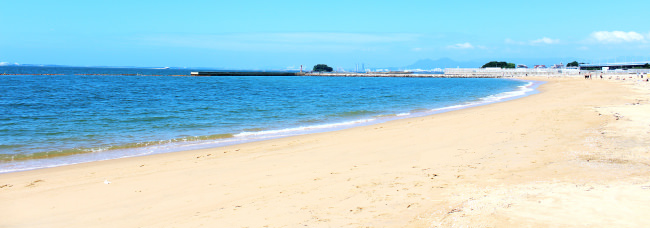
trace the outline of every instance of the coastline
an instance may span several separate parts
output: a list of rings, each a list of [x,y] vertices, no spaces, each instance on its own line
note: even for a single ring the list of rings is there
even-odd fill
[[[494,103],[522,97],[536,93],[535,88],[539,87],[539,82],[515,79],[503,79],[507,80],[520,81],[528,84],[515,87],[513,90],[489,95],[472,100],[460,101],[441,106],[434,104],[425,109],[421,108],[413,110],[402,110],[386,113],[380,113],[373,115],[360,115],[352,118],[315,122],[304,124],[297,124],[287,121],[284,127],[268,128],[260,128],[240,131],[222,132],[210,135],[185,136],[180,138],[170,138],[159,140],[125,142],[121,144],[108,145],[95,147],[81,147],[66,149],[46,151],[31,154],[11,156],[6,154],[0,154],[0,173],[6,173],[53,167],[97,161],[149,155],[200,149],[206,149],[292,136],[325,132],[376,124],[399,119],[419,117],[436,114],[466,108]]]
[[[547,83],[539,87],[540,93],[517,99],[422,117],[411,118],[331,132],[317,133],[214,148],[103,161],[13,173],[0,174],[0,214],[7,218],[0,221],[0,227],[136,227],[249,226],[253,227],[310,226],[358,227],[363,226],[398,227],[474,226],[478,227],[527,226],[571,226],[575,227],[648,226],[645,215],[650,194],[648,142],[648,85],[639,87],[644,93],[631,89],[628,82],[543,77]]]

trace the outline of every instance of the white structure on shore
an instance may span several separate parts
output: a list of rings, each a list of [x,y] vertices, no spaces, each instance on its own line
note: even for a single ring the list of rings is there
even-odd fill
[[[537,68],[532,69],[528,68],[502,69],[503,68],[446,68],[443,72],[447,75],[489,75],[505,77],[520,76],[545,75],[577,75],[581,72],[577,69],[565,69]]]

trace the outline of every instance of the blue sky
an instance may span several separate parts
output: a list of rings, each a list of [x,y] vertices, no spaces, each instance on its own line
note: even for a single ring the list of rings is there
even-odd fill
[[[315,65],[321,63],[336,67],[352,68],[361,62],[370,67],[407,66],[420,59],[450,58],[459,61],[490,60],[530,62],[537,59],[572,59],[587,62],[650,60],[650,1],[492,1],[486,2],[464,1],[337,1],[165,1],[128,1],[116,0],[78,1],[60,0],[56,1],[23,0],[2,2],[0,9],[0,62],[27,64],[53,64],[83,66],[131,66],[216,67],[245,69],[284,68]]]

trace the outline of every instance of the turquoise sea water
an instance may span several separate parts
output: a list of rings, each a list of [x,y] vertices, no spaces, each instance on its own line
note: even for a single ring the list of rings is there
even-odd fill
[[[189,75],[189,70],[127,69],[32,67],[12,68],[0,67],[0,73],[18,69],[23,74],[41,74],[45,72],[58,75],[0,75],[0,173],[100,160],[218,146],[285,136],[332,130],[402,118],[427,115],[442,111],[502,101],[534,92],[534,83],[524,81],[501,79],[386,78],[312,77],[209,77],[141,76],[137,75]],[[99,77],[79,74],[104,74]],[[114,74],[131,74],[128,76],[118,76]]]

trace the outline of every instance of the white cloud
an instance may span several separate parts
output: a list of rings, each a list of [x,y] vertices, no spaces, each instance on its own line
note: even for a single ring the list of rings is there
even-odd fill
[[[453,49],[472,49],[476,48],[470,43],[468,42],[464,43],[461,43],[447,46],[448,48]]]
[[[535,40],[530,41],[531,46],[532,45],[543,44],[556,44],[560,42],[559,39],[552,39],[547,37],[543,37],[543,38]]]
[[[633,31],[628,32],[618,31],[599,31],[591,33],[591,38],[592,38],[601,43],[613,43],[634,42],[642,42],[646,39],[643,35]]]

